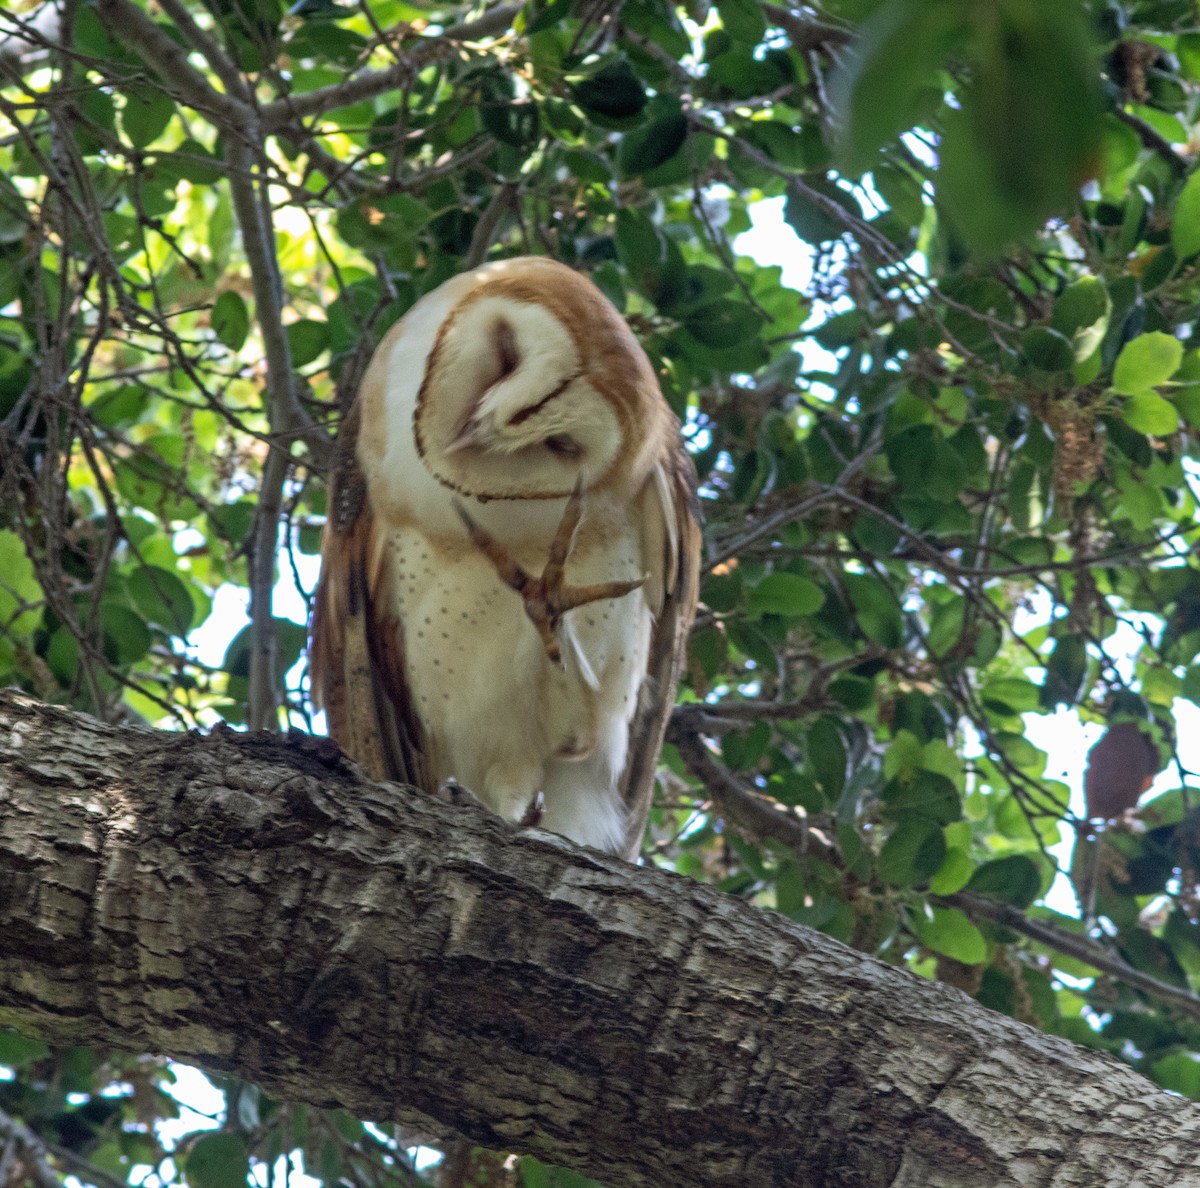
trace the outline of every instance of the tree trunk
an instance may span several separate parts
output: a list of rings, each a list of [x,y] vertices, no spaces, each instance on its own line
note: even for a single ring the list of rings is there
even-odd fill
[[[117,727],[0,692],[0,1019],[59,1043],[92,1042],[157,1052],[254,1080],[278,1096],[467,1135],[482,1145],[532,1153],[618,1185],[988,1186],[1200,1185],[1200,1106],[1166,1094],[1119,1063],[985,1010],[957,991],[879,963],[817,933],[682,878],[630,866],[537,831],[518,832],[484,813],[363,780],[326,740],[233,734],[169,734]]]

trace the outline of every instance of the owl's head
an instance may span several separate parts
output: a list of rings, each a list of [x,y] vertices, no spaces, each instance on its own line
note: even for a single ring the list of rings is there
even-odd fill
[[[579,478],[589,489],[601,483],[628,451],[635,410],[646,384],[656,389],[647,359],[619,315],[589,282],[553,261],[521,260],[482,270],[481,283],[454,307],[438,329],[413,416],[417,447],[426,465],[439,481],[463,493],[488,498],[553,498],[569,494]]]

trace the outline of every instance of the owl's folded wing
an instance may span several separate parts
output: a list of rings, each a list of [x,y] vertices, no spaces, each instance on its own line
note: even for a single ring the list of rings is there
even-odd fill
[[[643,548],[649,575],[645,590],[655,617],[646,670],[630,730],[627,762],[621,778],[621,790],[629,815],[624,856],[632,861],[638,855],[652,799],[655,774],[681,668],[697,600],[702,549],[695,469],[681,443],[656,466],[643,497]]]
[[[361,406],[357,402],[341,427],[329,488],[327,520],[322,544],[323,562],[315,600],[311,634],[311,673],[313,702],[327,713],[329,735],[375,779],[394,779],[430,791],[423,755],[420,724],[412,708],[404,670],[403,627],[391,609],[395,604],[386,587],[388,580],[365,483],[356,455]]]

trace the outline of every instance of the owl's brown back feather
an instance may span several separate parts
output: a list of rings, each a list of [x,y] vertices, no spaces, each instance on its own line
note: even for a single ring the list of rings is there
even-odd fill
[[[630,730],[629,754],[621,780],[621,791],[629,815],[623,856],[632,862],[638,855],[653,797],[654,781],[666,729],[674,704],[674,693],[686,655],[686,643],[696,608],[702,547],[696,472],[690,457],[680,445],[662,465],[662,487],[654,480],[648,485],[647,500],[659,505],[647,509],[648,515],[665,518],[661,558],[648,558],[653,574],[660,564],[664,599],[655,619],[646,669]]]
[[[315,597],[311,646],[312,702],[327,713],[329,735],[375,779],[394,779],[430,791],[422,749],[420,724],[408,698],[404,667],[402,624],[387,610],[394,603],[386,590],[387,568],[379,564],[374,517],[356,456],[362,406],[357,401],[340,430],[328,498],[329,512],[322,542],[323,562]]]

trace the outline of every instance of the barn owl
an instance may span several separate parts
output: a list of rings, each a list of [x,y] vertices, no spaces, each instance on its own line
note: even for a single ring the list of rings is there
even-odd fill
[[[590,281],[550,259],[526,257],[491,263],[448,281],[416,303],[380,343],[338,438],[312,628],[311,660],[314,701],[326,709],[332,737],[375,778],[400,780],[431,792],[453,779],[506,820],[524,820],[536,801],[541,825],[580,843],[634,858],[644,830],[658,757],[696,599],[701,549],[693,468],[649,361],[624,321]]]

